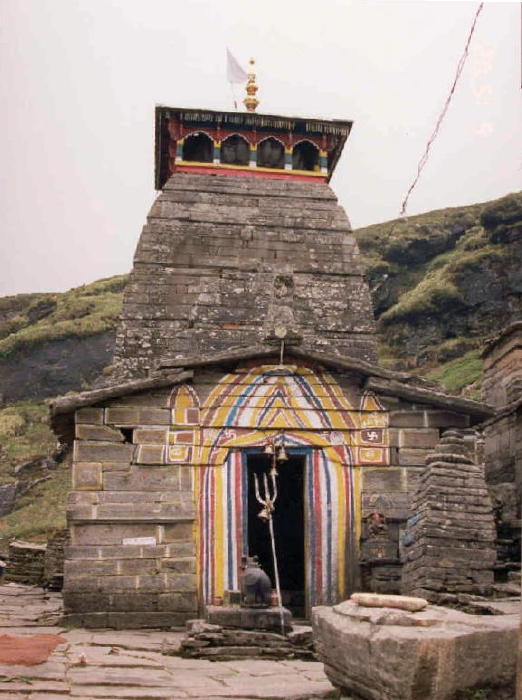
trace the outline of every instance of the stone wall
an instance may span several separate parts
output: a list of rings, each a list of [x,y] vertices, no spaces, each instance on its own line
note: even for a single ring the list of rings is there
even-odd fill
[[[4,575],[4,583],[13,582],[28,585],[42,585],[44,577],[44,564],[46,549],[46,545],[19,541],[14,541],[9,544],[7,564]]]
[[[171,413],[168,407],[168,392],[160,391],[134,395],[108,402],[102,406],[77,410],[72,489],[67,507],[72,541],[66,552],[64,599],[66,618],[73,624],[104,627],[178,626],[196,613],[195,547],[193,534],[194,512],[191,471],[189,467],[165,464],[153,449],[140,449],[161,433],[165,444]]]
[[[329,351],[375,362],[377,356],[370,294],[364,278],[358,248],[347,217],[329,186],[323,183],[289,182],[262,178],[174,174],[151,208],[136,251],[133,270],[125,291],[121,321],[116,340],[115,363],[122,376],[142,376],[163,356],[190,356],[257,344],[278,325],[303,338],[303,348]]]
[[[432,602],[464,602],[462,595],[489,595],[492,591],[494,566],[496,561],[496,531],[492,504],[485,482],[483,466],[474,464],[461,433],[448,429],[432,454],[427,457],[426,466],[420,476],[412,504],[412,516],[408,521],[404,541],[404,567],[402,573],[402,592],[409,595],[421,596]]]
[[[484,362],[483,366],[484,374],[482,385],[483,399],[497,409],[501,409],[522,396],[522,320],[512,324],[487,345],[483,354]]]
[[[51,590],[62,590],[63,584],[65,549],[69,542],[69,533],[68,529],[64,529],[53,534],[48,540],[45,554],[43,580],[44,586]]]
[[[484,351],[483,399],[497,409],[497,416],[486,422],[484,431],[485,443],[486,477],[489,483],[515,482],[522,493],[522,322],[516,322],[510,326],[489,344]]]

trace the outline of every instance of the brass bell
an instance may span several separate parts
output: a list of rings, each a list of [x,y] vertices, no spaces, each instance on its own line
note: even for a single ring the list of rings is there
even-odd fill
[[[286,461],[288,460],[288,458],[285,448],[284,444],[282,444],[279,448],[278,450],[277,459],[279,462]]]
[[[269,511],[268,511],[267,507],[265,507],[258,513],[258,517],[263,520],[268,521],[270,517]]]
[[[271,469],[270,468],[269,475],[273,478],[278,476],[278,474],[277,469],[275,464],[274,463]]]
[[[264,454],[269,455],[273,455],[274,453],[274,448],[272,442],[267,442],[264,449]]]

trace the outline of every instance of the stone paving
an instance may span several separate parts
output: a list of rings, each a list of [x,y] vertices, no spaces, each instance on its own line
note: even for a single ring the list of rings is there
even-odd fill
[[[288,660],[282,661],[253,660],[218,662],[182,658],[176,655],[183,632],[152,630],[126,631],[66,629],[58,625],[61,609],[61,595],[56,593],[47,593],[39,588],[8,584],[0,587],[0,635],[27,636],[38,634],[59,634],[67,640],[53,651],[45,662],[35,665],[0,665],[0,699],[61,700],[68,698],[83,700],[127,698],[137,700],[181,698],[208,700],[223,698],[268,700],[277,699],[302,700],[340,697],[328,680],[320,663]]]

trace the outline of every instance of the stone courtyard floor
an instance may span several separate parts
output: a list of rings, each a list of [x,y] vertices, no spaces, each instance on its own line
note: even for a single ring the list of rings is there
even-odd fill
[[[171,654],[178,648],[183,633],[157,630],[106,630],[66,629],[58,625],[62,606],[60,593],[46,593],[43,589],[12,584],[0,585],[0,641],[14,653],[14,642],[4,636],[23,637],[22,644],[32,635],[58,635],[64,639],[50,654],[45,662],[29,665],[0,663],[0,699],[61,700],[68,698],[90,700],[123,698],[146,700],[150,698],[187,698],[205,700],[224,698],[268,700],[276,699],[301,700],[319,698],[336,698],[340,696],[324,675],[322,664],[317,662],[252,660],[220,662],[186,659]]]

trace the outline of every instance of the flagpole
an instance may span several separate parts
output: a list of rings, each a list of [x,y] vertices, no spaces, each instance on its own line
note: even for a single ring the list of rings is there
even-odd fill
[[[235,95],[234,86],[234,85],[231,81],[229,84],[230,86],[232,95],[233,103],[235,110],[238,111],[237,100]]]

